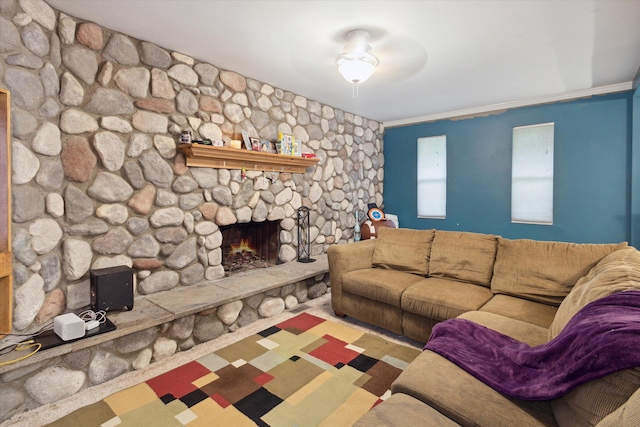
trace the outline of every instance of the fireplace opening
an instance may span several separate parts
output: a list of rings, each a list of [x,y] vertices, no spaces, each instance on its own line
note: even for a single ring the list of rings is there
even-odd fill
[[[234,224],[221,227],[222,237],[222,262],[226,275],[243,271],[259,268],[266,268],[278,264],[280,221],[265,221]]]

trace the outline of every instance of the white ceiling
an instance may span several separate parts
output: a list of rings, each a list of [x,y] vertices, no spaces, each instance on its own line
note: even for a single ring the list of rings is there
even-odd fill
[[[370,1],[246,0],[223,1],[197,0],[46,0],[53,7],[71,15],[187,55],[340,109],[391,125],[423,120],[446,112],[465,111],[496,104],[510,105],[516,101],[627,89],[640,67],[640,0],[496,1]],[[337,72],[335,61],[342,51],[348,31],[359,28],[369,30],[373,52],[381,62],[373,76],[359,87],[359,96],[353,100],[351,86]]]

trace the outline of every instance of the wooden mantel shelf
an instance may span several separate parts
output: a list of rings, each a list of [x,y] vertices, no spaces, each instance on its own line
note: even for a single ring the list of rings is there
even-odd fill
[[[307,167],[313,167],[319,162],[319,158],[306,158],[295,156],[290,156],[225,147],[216,147],[194,143],[192,144],[179,144],[178,148],[185,156],[187,166],[232,169],[260,170],[265,171],[299,173],[305,173]]]

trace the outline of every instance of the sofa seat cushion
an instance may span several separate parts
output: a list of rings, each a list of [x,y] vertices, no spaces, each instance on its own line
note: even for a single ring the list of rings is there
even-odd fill
[[[490,301],[480,308],[480,311],[493,313],[539,326],[548,329],[553,321],[559,307],[518,298],[499,294],[493,297]]]
[[[585,275],[604,257],[614,251],[628,246],[626,242],[615,244],[582,244],[546,241],[537,241],[526,239],[511,240],[498,237],[498,247],[491,285],[492,292],[520,297],[534,301],[551,304],[559,306],[579,279]]]
[[[431,249],[429,269],[429,276],[434,277],[448,278],[490,287],[498,242],[497,236],[493,235],[467,232],[449,231],[436,230]]]
[[[549,401],[526,401],[508,398],[475,378],[451,362],[435,353],[427,350],[421,354],[403,371],[392,385],[392,393],[405,393],[422,401],[457,423],[467,426],[557,426]]]
[[[345,291],[342,297],[342,314],[352,317],[360,321],[374,325],[392,332],[401,336],[403,331],[402,327],[403,313],[400,307],[394,306],[350,293]]]
[[[413,284],[406,289],[402,295],[401,306],[403,310],[436,320],[444,320],[456,317],[465,312],[479,309],[483,305],[492,298],[493,294],[488,288],[468,283],[445,279],[435,278],[429,278]]]
[[[343,282],[343,287],[344,291],[376,301],[382,302],[396,307],[400,307],[402,294],[408,287],[417,282],[427,280],[424,277],[416,275],[393,270],[389,270],[378,268],[370,268],[352,271],[344,275]]]
[[[431,246],[435,230],[398,229],[385,227],[379,227],[372,260],[372,264],[378,267],[411,273],[420,274],[426,276],[429,270],[429,258],[431,250]]]
[[[532,347],[547,343],[548,329],[543,327],[489,312],[479,311],[472,311],[460,315],[459,318],[465,319],[474,322],[525,343]]]
[[[436,320],[404,310],[402,312],[402,335],[422,343],[426,343],[430,337],[433,327],[441,321]]]
[[[597,263],[585,276],[581,278],[561,304],[550,328],[549,340],[558,335],[567,323],[578,311],[591,302],[617,292],[629,290],[640,290],[640,251],[631,247],[612,252]]]
[[[396,426],[400,427],[413,426],[428,426],[451,427],[460,426],[459,424],[449,419],[434,409],[422,402],[406,394],[398,393],[391,396],[368,412],[355,423],[354,427]]]

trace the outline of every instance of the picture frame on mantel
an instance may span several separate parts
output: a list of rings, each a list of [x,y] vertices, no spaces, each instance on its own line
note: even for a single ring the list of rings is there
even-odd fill
[[[267,140],[264,139],[260,140],[260,151],[263,152],[276,154],[277,152],[274,142]]]
[[[245,147],[247,150],[251,151],[253,150],[251,141],[247,132],[248,131],[243,130],[241,133]]]
[[[295,137],[292,135],[280,132],[278,139],[278,154],[293,156],[295,141]]]
[[[254,151],[261,151],[261,147],[259,138],[249,137],[250,140],[253,152]]]

